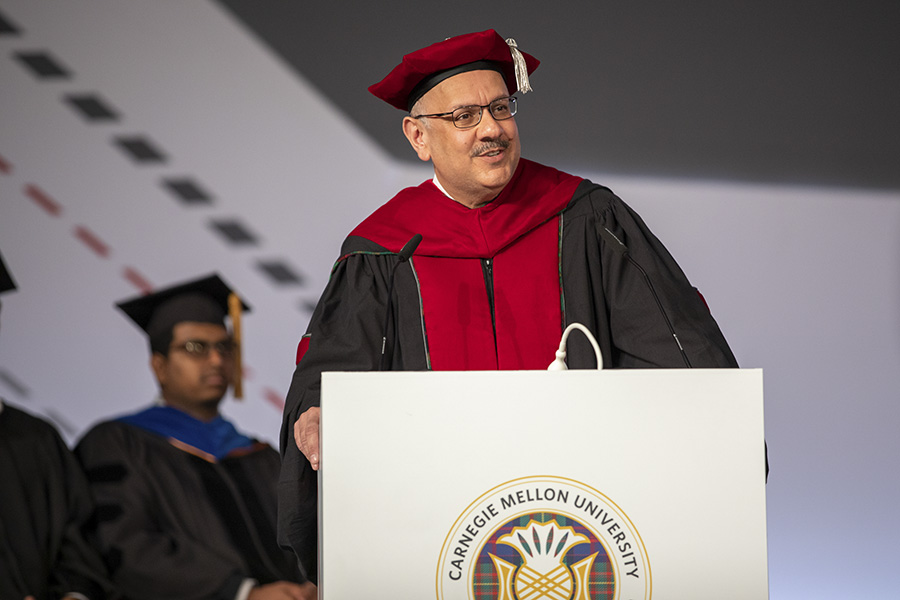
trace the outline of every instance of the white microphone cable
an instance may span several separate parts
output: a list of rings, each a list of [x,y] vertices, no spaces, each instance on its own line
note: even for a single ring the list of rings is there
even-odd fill
[[[568,370],[566,362],[566,344],[568,336],[572,330],[577,329],[583,332],[593,347],[597,361],[597,370],[603,369],[603,360],[601,351],[596,340],[588,328],[579,323],[572,323],[564,330],[559,347],[555,354],[555,359],[548,367],[548,371]]]

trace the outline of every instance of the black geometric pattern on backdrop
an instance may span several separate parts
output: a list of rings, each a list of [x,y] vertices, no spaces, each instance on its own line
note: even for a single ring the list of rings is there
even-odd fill
[[[33,50],[13,52],[6,56],[20,63],[33,76],[43,80],[69,80],[75,78],[70,69],[47,50]],[[97,93],[64,93],[60,99],[90,124],[116,122],[121,119],[121,113]],[[111,142],[135,164],[167,163],[166,154],[143,134],[133,134],[113,137]],[[198,204],[210,206],[213,197],[189,176],[163,177],[162,185],[184,205]],[[239,219],[210,220],[211,227],[231,245],[258,245],[258,238]],[[257,266],[271,284],[301,284],[301,277],[285,263],[277,261],[261,262]],[[29,401],[31,394],[29,388],[11,373],[0,367],[0,387],[19,401]],[[45,415],[62,431],[72,438],[77,434],[76,428],[64,415],[48,408]],[[12,38],[20,36],[22,30],[0,10],[0,37]],[[310,312],[313,307],[299,307]],[[6,167],[0,158],[0,168]],[[126,272],[133,272],[129,267]]]
[[[61,99],[88,123],[118,122],[123,118],[117,108],[96,93],[85,92],[64,94]],[[41,79],[70,79],[75,77],[68,67],[48,50],[36,49],[16,52],[11,55],[35,76]],[[136,165],[165,164],[168,160],[167,154],[144,134],[132,134],[113,137],[112,143]],[[162,178],[161,183],[168,193],[185,206],[211,206],[215,196],[188,175]],[[261,246],[260,238],[241,220],[234,218],[210,219],[210,228],[232,247],[247,246]],[[270,284],[278,286],[303,286],[305,277],[285,260],[259,260],[255,266]],[[17,36],[21,34],[21,28],[0,11],[0,35]],[[11,389],[24,396],[28,393],[26,388],[17,383],[11,375],[0,371],[0,379]],[[315,302],[302,299],[298,304],[298,309],[309,313],[315,308]]]
[[[274,282],[280,285],[302,285],[303,281],[303,277],[285,262],[281,260],[269,260],[265,261],[259,261],[257,264],[258,268],[270,278]]]
[[[167,157],[151,143],[147,138],[140,136],[128,136],[126,137],[116,137],[114,140],[116,145],[134,161],[140,163],[164,163]]]
[[[232,218],[233,219],[213,219],[210,223],[211,227],[228,243],[234,245],[258,245],[258,239],[240,220]]]
[[[19,52],[15,54],[15,57],[36,76],[43,79],[66,79],[70,77],[71,73],[60,62],[45,51],[35,51],[33,52]]]
[[[18,35],[20,32],[19,28],[14,25],[1,11],[0,14],[0,35]]]
[[[202,188],[193,180],[187,177],[180,178],[167,178],[162,181],[165,188],[181,202],[188,205],[205,204],[211,204],[212,200],[212,196]]]
[[[82,117],[89,121],[115,121],[119,120],[119,114],[96,94],[70,94],[65,96],[65,101],[71,105]]]

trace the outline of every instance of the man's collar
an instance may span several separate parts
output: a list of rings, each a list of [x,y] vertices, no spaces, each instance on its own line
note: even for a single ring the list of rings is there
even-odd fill
[[[439,181],[436,172],[432,180],[432,181],[437,189],[443,193],[446,197],[468,208],[473,208],[458,201],[449,194]],[[487,205],[491,203],[496,197],[489,201],[474,208],[479,208]]]
[[[446,196],[452,200],[456,201],[446,190],[439,181],[436,172],[433,178],[434,185]]]

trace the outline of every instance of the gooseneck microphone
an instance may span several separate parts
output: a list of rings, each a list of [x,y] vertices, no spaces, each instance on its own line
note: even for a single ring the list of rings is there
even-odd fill
[[[399,263],[409,260],[418,246],[421,242],[423,238],[421,234],[415,234],[401,249],[398,254]]]
[[[638,269],[650,291],[671,335],[680,353],[687,368],[692,368],[690,361],[675,331],[649,276],[637,261],[632,256],[627,246],[614,234],[607,227],[601,227],[599,230],[600,235],[606,239],[614,250],[618,251],[622,256]]]
[[[379,367],[379,371],[385,371],[388,326],[392,310],[392,298],[395,275],[398,268],[401,264],[410,260],[414,252],[422,240],[422,234],[415,234],[401,249],[398,254],[398,260],[391,271],[383,330],[381,355]],[[396,344],[396,319],[394,325],[394,340]]]

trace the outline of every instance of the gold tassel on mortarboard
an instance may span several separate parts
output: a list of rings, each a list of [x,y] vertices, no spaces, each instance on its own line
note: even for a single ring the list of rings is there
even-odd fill
[[[229,294],[228,301],[229,315],[231,320],[234,349],[233,359],[234,365],[233,390],[233,398],[238,399],[243,399],[242,373],[242,349],[241,322],[242,304],[240,298],[233,292]]]

